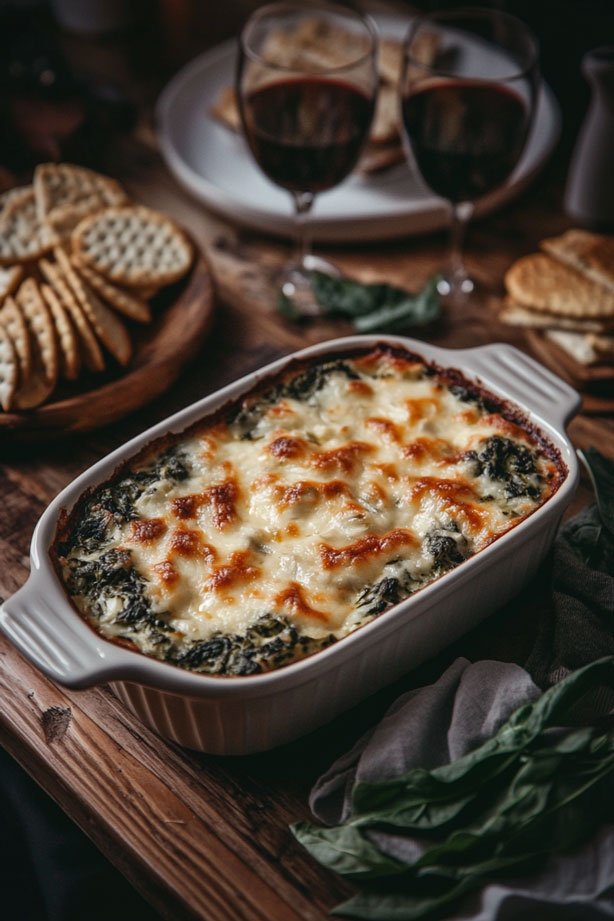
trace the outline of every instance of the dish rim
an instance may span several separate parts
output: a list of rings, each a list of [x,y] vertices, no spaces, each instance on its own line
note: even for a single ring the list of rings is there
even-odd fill
[[[578,466],[574,449],[564,431],[565,423],[579,407],[579,396],[569,386],[516,348],[500,342],[468,349],[448,349],[400,336],[370,335],[328,340],[295,352],[248,374],[175,413],[121,445],[80,474],[51,501],[36,526],[31,543],[32,572],[24,587],[13,598],[24,592],[23,602],[36,599],[43,587],[48,607],[55,613],[59,602],[64,613],[57,626],[74,632],[88,653],[89,661],[76,676],[47,673],[66,686],[85,687],[111,680],[123,680],[192,697],[244,695],[247,690],[255,696],[262,696],[281,681],[302,684],[325,671],[342,649],[349,656],[359,654],[378,634],[385,638],[403,620],[409,624],[428,605],[434,591],[443,599],[476,575],[476,570],[487,565],[493,554],[501,554],[513,540],[521,541],[574,492],[578,476]],[[557,491],[532,513],[479,552],[423,588],[327,648],[270,672],[246,676],[212,676],[186,670],[119,645],[97,632],[74,607],[48,553],[56,535],[62,510],[71,511],[83,493],[108,479],[116,469],[161,436],[181,432],[293,362],[356,349],[371,349],[379,345],[404,349],[443,369],[458,369],[468,378],[518,408],[559,452],[567,471]],[[556,384],[563,401],[552,414],[532,401],[530,391],[523,396],[517,382],[506,389],[480,366],[505,354],[525,371],[538,369],[549,384]],[[4,619],[11,616],[11,598],[0,609],[0,629],[4,629]]]

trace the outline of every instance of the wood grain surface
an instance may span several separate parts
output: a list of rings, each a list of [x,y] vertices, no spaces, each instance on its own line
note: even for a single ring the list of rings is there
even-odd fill
[[[174,921],[255,921],[321,921],[351,887],[317,865],[295,844],[287,823],[308,816],[307,793],[318,774],[355,741],[402,691],[432,680],[459,654],[524,662],[550,597],[547,565],[518,598],[441,656],[312,735],[275,752],[243,758],[218,758],[183,751],[159,739],[130,715],[105,687],[68,693],[44,679],[0,638],[0,742],[61,805],[163,916]],[[302,345],[350,332],[346,323],[321,321],[302,326],[290,325],[276,314],[271,295],[275,271],[289,255],[288,245],[248,234],[239,234],[189,199],[174,183],[160,161],[150,124],[144,118],[133,135],[114,145],[104,166],[146,204],[166,210],[187,228],[206,254],[217,288],[217,308],[210,336],[172,388],[121,421],[94,432],[47,438],[35,447],[13,444],[0,432],[0,601],[14,592],[27,579],[29,544],[34,525],[50,499],[82,470],[139,431],[254,368]],[[528,349],[524,332],[501,325],[497,319],[504,270],[521,254],[535,250],[539,239],[560,233],[569,225],[560,207],[566,161],[556,160],[519,201],[471,228],[467,244],[467,265],[483,284],[484,294],[447,313],[435,327],[421,331],[419,336],[442,345],[462,347],[503,339]],[[363,280],[382,280],[417,289],[442,262],[446,240],[441,234],[373,246],[327,248],[326,254],[344,271]],[[594,445],[614,459],[614,423],[610,417],[578,416],[569,429],[576,446]],[[591,495],[584,479],[572,510],[584,504]]]

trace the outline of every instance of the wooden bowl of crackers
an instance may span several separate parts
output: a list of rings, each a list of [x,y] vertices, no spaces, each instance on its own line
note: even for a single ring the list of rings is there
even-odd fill
[[[33,433],[50,429],[83,430],[110,422],[154,398],[167,387],[199,346],[208,326],[212,308],[212,295],[208,269],[184,232],[166,215],[131,201],[118,182],[91,170],[64,162],[37,166],[32,185],[11,190],[0,197],[0,429]]]
[[[557,237],[541,240],[539,252],[522,257],[511,266],[505,277],[507,296],[500,318],[504,323],[526,328],[530,344],[540,359],[584,393],[584,407],[585,411],[614,411],[614,237],[573,228]]]

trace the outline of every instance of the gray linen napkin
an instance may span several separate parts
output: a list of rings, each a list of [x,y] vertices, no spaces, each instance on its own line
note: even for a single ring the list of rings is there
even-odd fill
[[[356,781],[381,780],[394,777],[416,767],[431,769],[461,757],[490,738],[518,707],[537,698],[541,693],[527,673],[517,665],[493,661],[481,661],[473,664],[459,657],[435,684],[407,693],[396,701],[379,724],[361,739],[318,780],[310,795],[310,806],[315,816],[326,824],[338,824],[349,817],[351,810],[351,789]],[[534,921],[583,921],[587,919],[614,918],[614,827],[608,826],[586,844],[572,853],[553,858],[534,876],[491,883],[462,903],[461,912],[454,915],[455,921]],[[385,832],[371,833],[379,848],[390,855],[405,860],[414,860],[424,849],[418,837],[410,839]]]

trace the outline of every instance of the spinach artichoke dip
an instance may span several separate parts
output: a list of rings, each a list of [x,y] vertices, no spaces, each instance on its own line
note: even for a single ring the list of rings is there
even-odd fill
[[[249,675],[278,668],[334,643],[481,550],[535,510],[555,492],[565,474],[557,451],[546,443],[518,412],[465,380],[459,372],[436,369],[408,353],[381,346],[367,352],[297,365],[180,435],[157,442],[114,474],[111,480],[83,497],[61,524],[51,556],[73,602],[90,625],[108,639],[186,669],[213,675]]]

